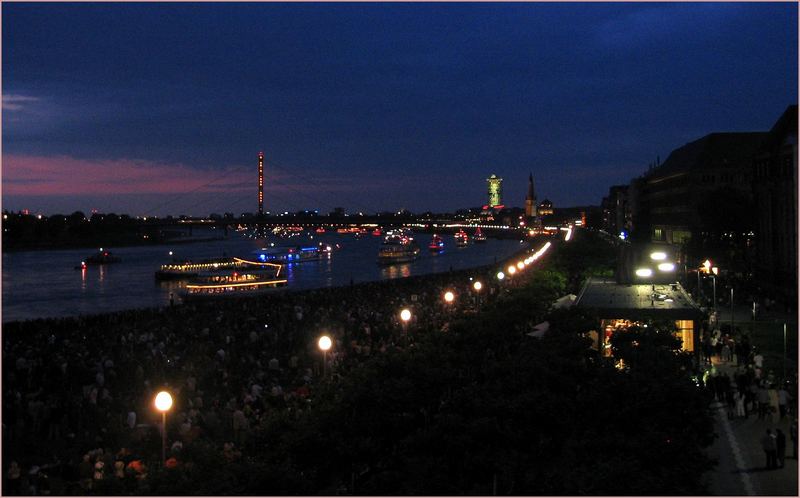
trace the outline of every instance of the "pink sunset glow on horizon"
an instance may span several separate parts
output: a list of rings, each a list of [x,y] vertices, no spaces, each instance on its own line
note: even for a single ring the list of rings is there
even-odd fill
[[[3,157],[2,187],[4,195],[88,195],[101,193],[108,194],[160,194],[183,193],[190,190],[215,191],[223,187],[228,191],[250,190],[249,184],[255,184],[253,172],[244,170],[240,167],[228,167],[224,169],[211,171],[195,169],[183,164],[169,164],[136,159],[98,160],[77,159],[66,156],[34,156],[8,155]]]

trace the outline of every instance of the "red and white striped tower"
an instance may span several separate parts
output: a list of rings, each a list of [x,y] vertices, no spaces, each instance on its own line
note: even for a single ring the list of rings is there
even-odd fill
[[[264,152],[259,152],[258,157],[258,212],[259,216],[263,215],[263,189],[264,179],[263,174],[264,156]]]

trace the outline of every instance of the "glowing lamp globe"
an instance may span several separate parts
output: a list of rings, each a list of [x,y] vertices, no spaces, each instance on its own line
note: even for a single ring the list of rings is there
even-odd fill
[[[321,350],[326,351],[330,349],[332,345],[332,342],[329,336],[323,336],[318,340],[318,345]]]
[[[511,275],[515,274],[516,270],[516,267],[512,265],[510,265],[507,269],[508,274]]]
[[[410,310],[406,309],[403,309],[400,314],[400,318],[405,322],[409,321],[411,318],[411,314]]]
[[[155,405],[156,409],[162,412],[166,412],[172,407],[173,401],[171,395],[165,391],[160,391],[156,396],[155,401]]]
[[[482,287],[482,286],[481,282],[477,281],[473,284],[473,288],[477,291],[480,291]]]
[[[525,263],[524,263],[521,261],[517,263],[517,267],[520,271],[521,270],[525,267]]]
[[[444,294],[444,299],[446,302],[451,303],[454,299],[454,295],[452,292],[448,291]]]
[[[501,271],[496,274],[498,280],[503,280],[505,278],[505,274]]]

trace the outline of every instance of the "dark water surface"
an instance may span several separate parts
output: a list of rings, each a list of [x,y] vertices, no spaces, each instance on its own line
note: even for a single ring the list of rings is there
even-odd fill
[[[94,250],[89,249],[15,252],[2,255],[2,322],[9,321],[99,313],[126,309],[164,306],[168,304],[170,292],[174,292],[177,300],[178,290],[186,282],[155,282],[154,273],[160,265],[171,262],[170,250],[179,259],[195,259],[226,256],[252,257],[252,252],[265,246],[264,240],[255,241],[234,233],[225,240],[184,244],[137,247],[108,248],[123,259],[120,263],[90,267],[84,271],[73,269]],[[446,246],[444,252],[433,255],[427,248],[432,234],[415,234],[421,249],[419,260],[409,263],[381,267],[375,262],[382,238],[366,235],[359,239],[349,234],[311,234],[314,243],[321,241],[332,246],[340,245],[328,259],[289,265],[286,272],[291,290],[347,285],[352,279],[355,283],[403,277],[480,266],[510,256],[522,247],[518,240],[490,240],[456,249],[452,235],[444,236]],[[288,240],[270,239],[277,244],[300,244],[299,236]]]

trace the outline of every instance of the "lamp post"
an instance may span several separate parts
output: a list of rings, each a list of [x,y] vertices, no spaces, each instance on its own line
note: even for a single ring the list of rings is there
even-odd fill
[[[409,309],[405,308],[400,312],[401,323],[402,321],[403,330],[404,334],[407,333],[407,327],[408,322],[411,318],[412,315]]]
[[[480,305],[480,292],[482,288],[482,283],[479,281],[475,281],[473,285],[473,289],[475,290],[476,294],[476,306],[479,307]]]
[[[734,290],[732,285],[731,287],[731,336],[735,335],[734,334]]]
[[[323,351],[323,378],[327,377],[327,351],[332,347],[332,341],[329,336],[323,335],[318,341],[318,345],[319,349]]]
[[[783,328],[783,340],[784,344],[783,359],[783,382],[785,385],[786,379],[786,369],[787,347],[787,323],[784,323]]]
[[[166,465],[166,412],[172,407],[173,401],[169,392],[161,391],[156,395],[154,404],[155,404],[156,409],[162,413],[162,464]]]

